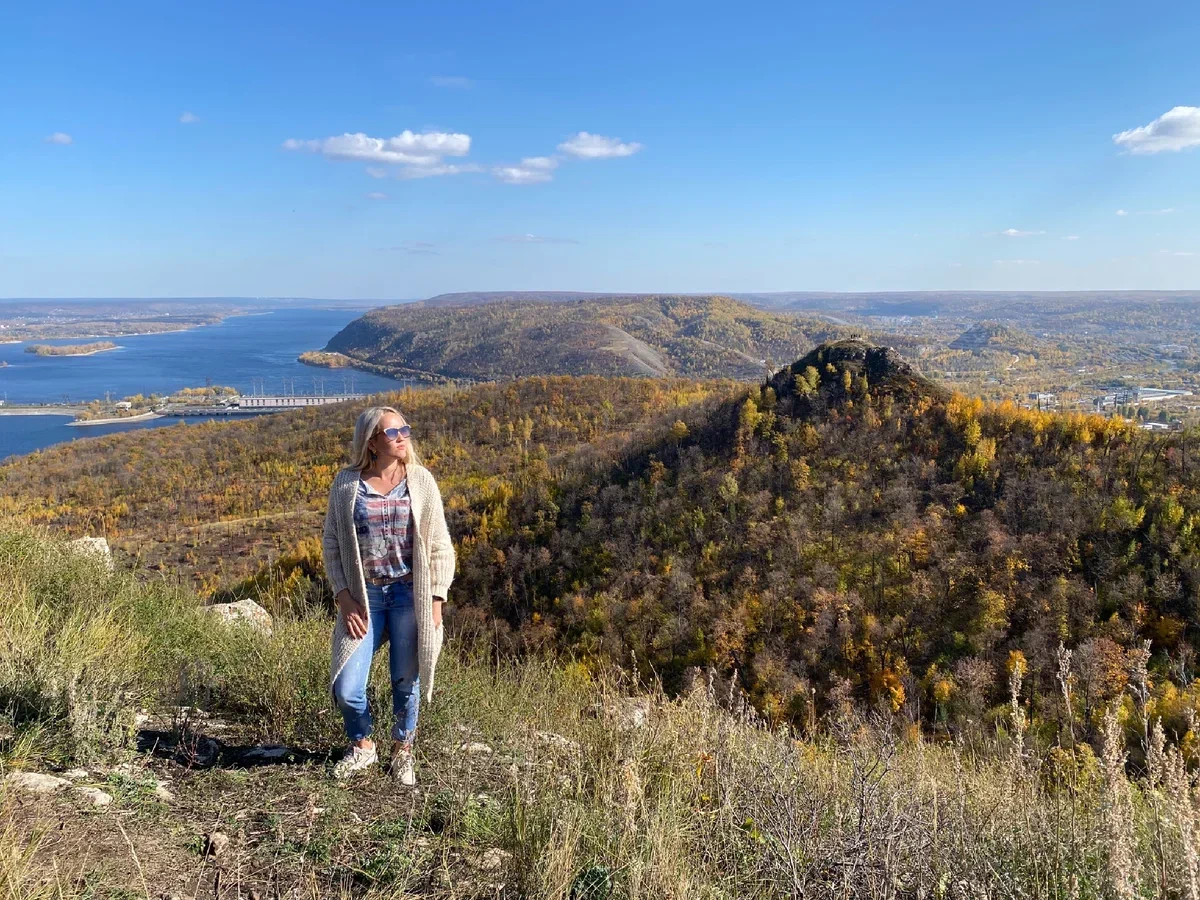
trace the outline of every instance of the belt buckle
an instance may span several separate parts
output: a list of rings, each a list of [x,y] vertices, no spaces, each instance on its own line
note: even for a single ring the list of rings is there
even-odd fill
[[[410,572],[408,575],[397,578],[376,578],[368,579],[369,583],[375,586],[386,586],[399,583],[406,584],[411,584],[413,575]]]

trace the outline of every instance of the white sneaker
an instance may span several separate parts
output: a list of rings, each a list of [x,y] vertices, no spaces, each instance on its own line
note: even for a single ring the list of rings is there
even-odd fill
[[[376,747],[372,746],[368,748],[352,745],[344,756],[333,768],[333,775],[336,779],[343,780],[348,778],[356,772],[363,770],[376,763],[378,759]]]
[[[394,750],[391,761],[391,777],[404,786],[413,787],[416,783],[412,753],[411,749],[401,749]]]

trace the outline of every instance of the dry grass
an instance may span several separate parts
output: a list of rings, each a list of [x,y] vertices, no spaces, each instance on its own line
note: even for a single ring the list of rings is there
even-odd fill
[[[423,712],[419,753],[420,793],[400,793],[379,773],[345,788],[330,782],[321,763],[196,772],[168,759],[135,754],[127,724],[139,703],[165,710],[182,703],[209,711],[190,725],[200,736],[286,742],[320,751],[339,745],[339,721],[326,691],[328,622],[318,616],[278,617],[272,636],[209,624],[186,595],[70,560],[54,545],[26,532],[0,535],[0,590],[13,599],[0,609],[0,690],[9,733],[0,745],[6,767],[53,768],[88,759],[115,795],[112,808],[86,812],[64,795],[43,806],[0,796],[0,897],[250,896],[347,897],[521,897],[554,900],[817,897],[826,898],[1122,897],[1200,898],[1200,800],[1195,776],[1138,699],[1109,713],[1101,755],[1071,737],[1040,751],[1025,741],[1020,705],[1006,733],[968,744],[932,743],[890,715],[845,715],[808,739],[762,726],[730,693],[703,682],[678,699],[576,666],[530,661],[501,664],[446,655],[435,702]],[[235,851],[222,863],[199,853],[201,835],[218,826],[233,835]],[[140,774],[171,779],[175,803],[156,803]],[[1126,734],[1140,734],[1146,773],[1130,778]],[[133,774],[113,774],[120,761],[134,764]],[[370,688],[377,701],[386,700],[386,683]]]

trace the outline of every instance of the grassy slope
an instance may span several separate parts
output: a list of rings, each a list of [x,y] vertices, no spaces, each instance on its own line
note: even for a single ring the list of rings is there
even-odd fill
[[[673,702],[650,690],[638,703],[645,720],[639,726],[621,686],[574,665],[492,664],[447,656],[435,702],[424,712],[420,750],[421,792],[403,794],[377,774],[342,788],[325,778],[322,758],[339,740],[324,682],[330,622],[322,617],[279,620],[271,637],[207,622],[188,594],[120,572],[112,576],[34,531],[0,529],[0,630],[0,698],[7,722],[0,750],[6,771],[87,765],[89,777],[116,798],[110,808],[86,812],[69,792],[39,804],[13,790],[0,795],[0,895],[17,898],[193,896],[413,897],[676,898],[780,897],[1176,896],[1194,880],[1200,811],[1173,750],[1137,784],[1126,779],[1115,743],[1104,760],[1058,748],[1041,758],[1013,754],[1011,734],[975,751],[929,744],[892,722],[835,715],[804,739],[757,726],[727,686],[704,686]],[[225,741],[287,741],[307,762],[257,767],[191,768],[180,751],[216,736]],[[156,755],[135,752],[131,722],[142,705],[169,721]],[[203,835],[217,828],[232,837],[230,849],[216,861],[202,857]],[[174,800],[155,799],[154,783],[168,782]],[[177,704],[203,709],[181,723]],[[384,701],[386,686],[375,680],[371,693]]]

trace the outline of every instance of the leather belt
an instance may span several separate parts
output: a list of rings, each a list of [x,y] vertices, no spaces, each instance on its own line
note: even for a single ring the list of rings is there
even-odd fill
[[[411,584],[413,579],[412,572],[399,578],[370,578],[366,579],[368,583],[374,586],[385,586],[397,583]]]

